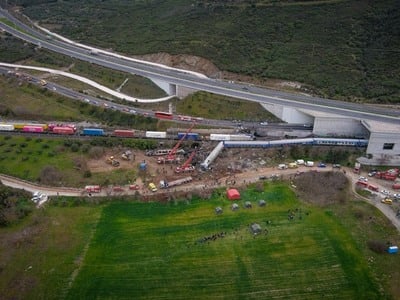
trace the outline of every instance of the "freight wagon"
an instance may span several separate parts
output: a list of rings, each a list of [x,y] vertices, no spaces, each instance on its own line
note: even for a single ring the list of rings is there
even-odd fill
[[[44,131],[44,128],[41,126],[25,125],[22,129],[23,132],[41,133],[45,132]]]
[[[66,124],[60,123],[54,124],[56,123],[52,123],[48,124],[48,129],[51,133],[53,131],[55,127],[66,127],[71,128],[75,133],[77,130],[76,125],[74,124]]]
[[[114,130],[113,135],[119,137],[134,137],[135,135],[135,131],[133,130]]]
[[[48,130],[48,124],[31,123],[13,123],[14,129],[17,130],[24,130],[22,129],[26,126],[29,126],[42,127],[44,132]]]
[[[185,133],[179,132],[177,135],[177,137],[179,140],[183,138],[184,136],[186,137],[183,139],[188,140],[198,140],[200,139],[200,135],[197,133],[187,133],[186,136],[185,136]]]
[[[145,136],[147,138],[163,138],[163,139],[167,137],[167,133],[166,132],[154,131],[146,131]]]
[[[75,132],[73,128],[69,127],[60,127],[56,126],[58,127],[53,127],[52,130],[53,133],[58,134],[69,135],[73,135]]]
[[[103,129],[95,128],[84,128],[82,132],[83,135],[94,136],[102,136],[104,135],[104,131]]]
[[[10,124],[0,124],[0,131],[14,131],[14,125]]]
[[[239,134],[210,134],[210,140],[221,141],[248,141],[253,140],[253,137],[251,135]]]

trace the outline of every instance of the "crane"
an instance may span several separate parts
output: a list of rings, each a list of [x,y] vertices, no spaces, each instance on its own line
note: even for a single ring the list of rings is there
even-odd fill
[[[163,157],[158,158],[157,162],[161,164],[161,163],[172,162],[176,161],[176,153],[178,149],[182,142],[191,131],[195,125],[195,122],[192,122],[191,126],[187,129],[185,133],[180,139],[177,143],[167,155]]]
[[[189,171],[193,171],[195,169],[193,165],[190,164],[192,160],[196,153],[196,150],[194,150],[190,155],[188,159],[186,160],[182,166],[178,166],[175,170],[176,173],[186,172]]]

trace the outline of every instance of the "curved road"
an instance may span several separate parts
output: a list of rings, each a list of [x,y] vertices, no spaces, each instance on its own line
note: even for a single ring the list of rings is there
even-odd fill
[[[2,174],[0,174],[0,180],[4,185],[25,190],[32,193],[38,191],[49,196],[69,196],[73,197],[88,196],[88,194],[82,189],[57,187],[49,187],[37,185],[23,180]],[[269,177],[274,174],[278,175],[287,176],[296,174],[296,172],[301,171],[308,172],[306,171],[316,170],[315,168],[301,167],[297,169],[276,170],[275,168],[264,168],[260,169],[256,172],[252,171],[245,172],[235,175],[238,184],[247,184],[258,181],[260,175]],[[379,209],[391,222],[400,233],[400,220],[389,205],[381,203],[379,200],[374,200],[364,197],[362,197],[355,192],[355,183],[357,182],[359,175],[352,172],[352,169],[347,168],[343,168],[351,183],[353,193],[358,197],[360,197],[365,201]],[[122,192],[113,192],[111,188],[104,189],[99,193],[94,193],[90,196],[99,197],[106,197],[130,195],[135,195],[136,193],[145,194],[150,192],[143,185],[140,190],[129,190],[127,185]],[[199,184],[192,184],[189,188],[196,190],[202,190],[206,188],[210,188],[225,187],[224,182],[228,182],[229,178],[219,178],[220,185],[215,185],[203,183]],[[174,187],[174,191],[184,190],[188,188],[188,185]],[[172,192],[172,190],[162,190],[156,193],[167,193]],[[323,169],[316,169],[319,171],[331,171],[330,167]],[[385,189],[374,181],[375,185],[379,186],[379,190]],[[38,206],[43,205],[42,201]]]
[[[74,44],[69,44],[61,41],[49,39],[43,34],[21,22],[11,15],[5,10],[0,9],[0,15],[17,25],[18,29],[9,26],[0,20],[0,28],[10,33],[19,38],[31,43],[65,55],[114,69],[156,79],[196,90],[201,90],[256,102],[290,106],[295,108],[306,109],[328,113],[332,113],[357,119],[365,119],[400,124],[400,111],[391,109],[379,108],[371,106],[325,99],[297,94],[293,94],[240,84],[206,78],[202,78],[181,70],[157,67],[153,65],[130,60],[122,58],[111,53],[102,52],[92,56],[89,51]]]

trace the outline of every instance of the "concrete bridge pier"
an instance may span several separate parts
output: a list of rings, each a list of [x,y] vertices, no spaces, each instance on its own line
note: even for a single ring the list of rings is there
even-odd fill
[[[164,81],[158,79],[152,78],[149,79],[170,96],[175,96],[181,99],[195,92],[196,92],[196,90],[182,86]]]
[[[288,123],[309,124],[313,124],[314,122],[314,117],[308,114],[293,108],[281,105],[263,103],[262,106],[267,110],[283,121]]]

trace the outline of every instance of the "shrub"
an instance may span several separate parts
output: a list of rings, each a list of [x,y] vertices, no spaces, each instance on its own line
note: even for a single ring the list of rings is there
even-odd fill
[[[62,178],[62,174],[56,167],[52,166],[46,166],[42,168],[42,169],[39,176],[39,181],[44,184],[46,184],[53,185],[58,183]]]
[[[78,152],[80,148],[80,146],[78,144],[74,143],[71,145],[71,151],[74,152]]]
[[[385,242],[381,241],[373,240],[369,241],[367,243],[369,249],[374,252],[377,253],[381,254],[386,252],[387,248],[388,248]]]

